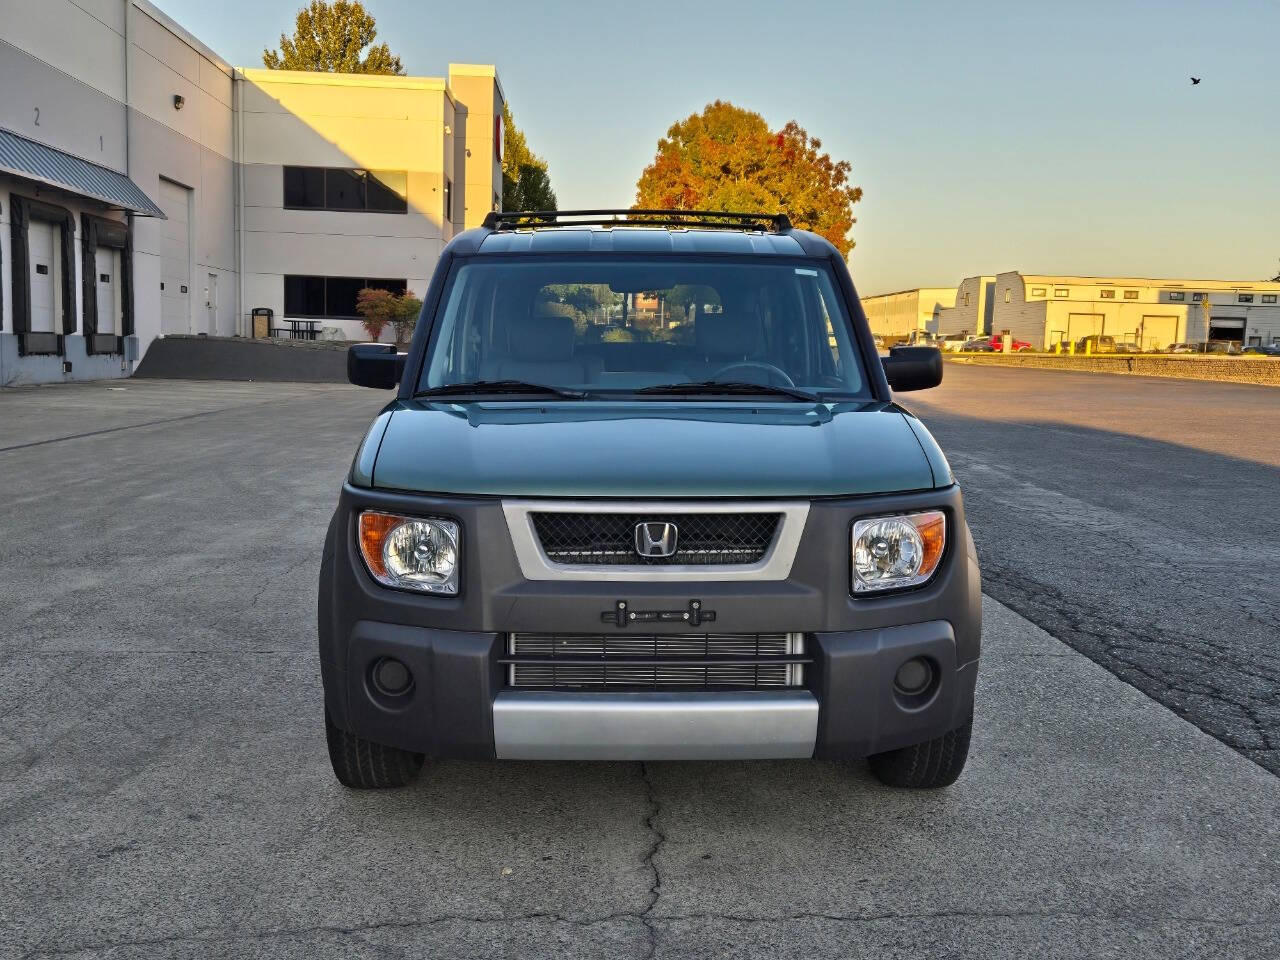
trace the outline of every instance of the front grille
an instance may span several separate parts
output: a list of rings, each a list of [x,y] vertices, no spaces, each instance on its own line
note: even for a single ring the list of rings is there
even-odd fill
[[[554,563],[600,565],[706,565],[753,564],[763,559],[774,540],[782,515],[776,512],[678,513],[673,514],[534,512],[530,515],[546,558]],[[642,523],[670,523],[676,526],[676,553],[667,557],[641,556],[636,549],[636,526]]]
[[[799,687],[803,685],[804,646],[803,633],[622,635],[604,634],[514,633],[508,635],[507,656],[502,660],[510,687],[594,689],[743,689]]]

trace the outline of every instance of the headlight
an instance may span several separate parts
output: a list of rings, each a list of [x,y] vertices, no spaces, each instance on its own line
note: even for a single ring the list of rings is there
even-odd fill
[[[456,595],[458,590],[459,528],[455,522],[442,519],[419,519],[366,510],[359,515],[359,544],[363,558],[371,574],[378,582],[391,587],[439,594]]]
[[[942,557],[945,540],[945,516],[940,510],[912,514],[864,519],[855,522],[852,529],[852,589],[856,594],[909,587],[926,582],[936,570]]]

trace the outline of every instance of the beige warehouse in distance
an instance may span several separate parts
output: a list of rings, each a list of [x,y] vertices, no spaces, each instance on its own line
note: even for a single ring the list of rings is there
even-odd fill
[[[1280,282],[1162,279],[1029,274],[1010,272],[966,278],[953,291],[953,305],[938,307],[932,317],[919,310],[914,329],[939,336],[977,336],[1007,333],[1037,349],[1049,349],[1094,335],[1113,337],[1117,344],[1145,351],[1161,350],[1175,343],[1203,343],[1209,340],[1228,341],[1244,346],[1280,342]],[[864,298],[863,304],[874,333],[894,340],[907,338],[912,330],[902,325],[909,319],[898,305],[909,302],[913,290]],[[926,300],[937,298],[937,287],[919,290]]]

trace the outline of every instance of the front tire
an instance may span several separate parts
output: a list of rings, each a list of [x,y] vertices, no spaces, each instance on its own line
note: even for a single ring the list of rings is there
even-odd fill
[[[334,774],[344,786],[354,789],[386,789],[406,786],[416,778],[423,765],[424,759],[422,755],[375,743],[342,730],[335,726],[326,711],[325,721],[328,750]]]
[[[873,755],[868,758],[872,772],[882,783],[892,787],[914,789],[934,789],[948,786],[955,782],[964,768],[971,739],[972,725],[971,719],[960,727],[932,740],[891,751]]]

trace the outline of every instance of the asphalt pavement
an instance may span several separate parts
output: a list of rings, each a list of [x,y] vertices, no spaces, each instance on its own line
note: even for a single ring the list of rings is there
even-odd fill
[[[347,387],[134,381],[0,392],[0,718],[0,958],[491,957],[1275,957],[1280,939],[1280,780],[993,599],[988,604],[973,753],[963,778],[945,792],[909,793],[882,788],[863,767],[820,763],[433,763],[409,790],[362,794],[341,789],[327,768],[314,631],[316,576],[324,528],[358,438],[384,397]],[[1000,551],[1071,548],[1071,524],[1031,526],[1009,546],[993,543],[973,442],[955,433],[953,461],[966,484],[990,584],[1012,563]],[[1030,468],[1004,460],[983,461],[1021,477]],[[1181,460],[1181,466],[1217,467],[1221,460]],[[967,390],[963,373],[942,389]],[[1185,483],[1224,484],[1212,473]]]
[[[1273,387],[1055,371],[973,367],[948,362],[941,388],[902,396],[902,403],[922,417],[943,446],[960,483],[983,569],[984,591],[1266,768],[1280,774],[1280,425],[1280,389]]]

